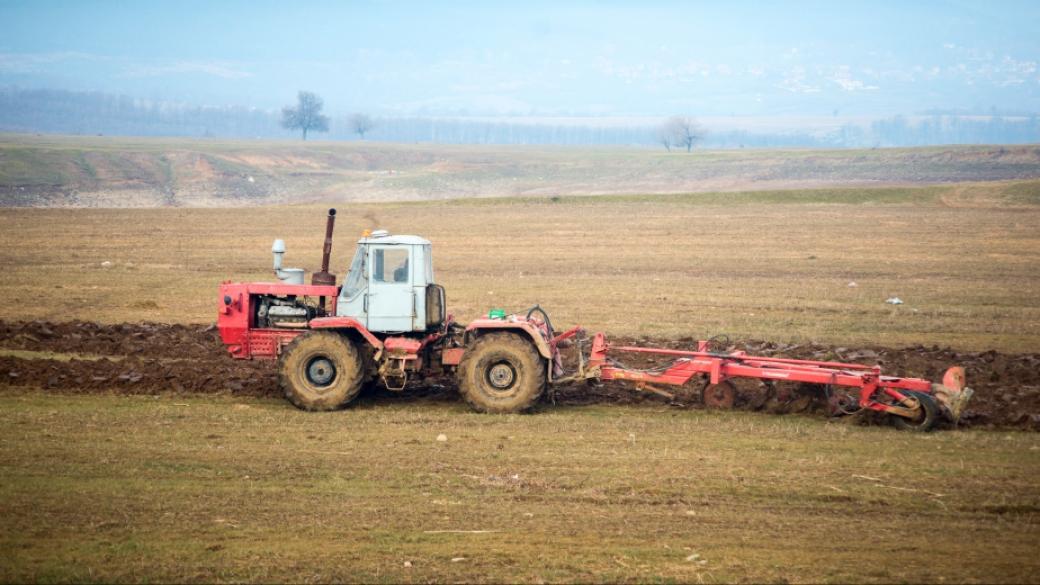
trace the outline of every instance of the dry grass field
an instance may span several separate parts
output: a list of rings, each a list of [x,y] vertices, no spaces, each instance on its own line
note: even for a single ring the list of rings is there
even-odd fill
[[[805,582],[1038,582],[1040,560],[1035,553],[1040,531],[1040,434],[965,431],[918,436],[882,427],[858,427],[802,418],[641,407],[593,407],[549,410],[530,416],[485,416],[469,412],[459,403],[367,401],[343,413],[300,413],[282,401],[184,397],[68,396],[10,392],[0,394],[0,546],[0,580],[46,582],[273,582]]]
[[[121,396],[125,385],[92,391],[17,378],[18,360],[68,360],[76,353],[40,354],[0,338],[0,353],[11,367],[0,393],[0,580],[58,582],[364,581],[369,582],[1040,582],[1040,434],[1015,431],[954,430],[920,435],[793,415],[677,409],[652,400],[638,405],[544,406],[531,416],[481,416],[441,394],[368,397],[344,412],[300,413],[282,400],[247,394],[196,395],[173,386],[156,396]],[[375,227],[427,236],[434,244],[435,276],[447,289],[450,308],[463,322],[496,307],[516,310],[540,302],[560,326],[574,323],[628,337],[734,337],[850,346],[948,345],[962,351],[1038,352],[1040,340],[1040,182],[1014,181],[869,188],[593,197],[552,197],[340,204],[332,264],[341,275],[360,231]],[[0,209],[0,320],[209,323],[215,319],[217,284],[223,280],[271,280],[271,240],[281,236],[289,246],[285,264],[314,270],[319,262],[326,206],[316,204],[220,209]],[[106,356],[147,368],[130,356]]]
[[[918,343],[972,350],[1037,351],[1040,346],[1040,182],[900,188],[577,198],[459,200],[440,202],[341,205],[332,265],[342,273],[362,229],[375,227],[427,236],[434,244],[436,278],[448,288],[449,309],[464,321],[495,307],[517,310],[538,302],[550,311],[558,325],[577,323],[613,334],[705,337],[725,332],[735,338],[899,346]],[[215,320],[215,287],[223,280],[271,280],[270,241],[279,236],[288,242],[287,264],[315,270],[320,260],[325,208],[316,205],[235,209],[60,210],[10,209],[0,212],[0,247],[4,274],[0,294],[19,301],[0,304],[0,319],[80,319],[106,322],[143,321],[206,323]],[[896,295],[906,303],[895,307],[883,301]]]

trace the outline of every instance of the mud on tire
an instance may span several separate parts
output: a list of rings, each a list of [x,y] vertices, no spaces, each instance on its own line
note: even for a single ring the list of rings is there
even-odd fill
[[[344,336],[331,331],[308,332],[295,338],[286,348],[279,359],[279,377],[281,386],[287,399],[300,409],[311,411],[328,411],[343,407],[355,398],[360,392],[365,375],[364,365],[360,353],[351,340]]]
[[[530,341],[514,334],[501,332],[486,334],[476,340],[466,351],[458,369],[458,381],[461,395],[476,411],[488,413],[511,413],[524,411],[532,407],[543,393],[546,383],[545,362]]]

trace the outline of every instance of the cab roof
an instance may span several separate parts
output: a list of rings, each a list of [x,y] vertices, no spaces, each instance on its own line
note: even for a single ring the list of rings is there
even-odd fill
[[[430,241],[419,236],[411,235],[387,235],[375,237],[371,236],[361,238],[356,242],[360,244],[403,245],[431,245]]]

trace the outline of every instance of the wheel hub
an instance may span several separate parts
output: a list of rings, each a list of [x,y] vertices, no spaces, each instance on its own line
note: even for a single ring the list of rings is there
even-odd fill
[[[516,378],[516,373],[514,368],[509,363],[504,362],[493,365],[488,372],[488,381],[495,390],[507,390],[512,386]]]
[[[336,370],[334,365],[331,360],[326,357],[322,356],[312,359],[309,363],[306,370],[306,375],[309,382],[314,385],[321,387],[330,385],[336,377]]]

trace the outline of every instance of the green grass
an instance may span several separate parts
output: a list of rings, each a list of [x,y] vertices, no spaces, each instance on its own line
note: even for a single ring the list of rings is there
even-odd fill
[[[806,418],[645,408],[546,408],[532,416],[485,416],[468,412],[462,404],[378,400],[335,414],[302,413],[280,401],[190,397],[62,396],[8,392],[0,396],[0,507],[0,579],[7,581],[400,581],[877,582],[1038,582],[1040,561],[1034,553],[1040,530],[1040,438],[1036,434],[957,432],[920,436],[877,427],[857,427]]]
[[[1040,205],[1040,182],[1036,181],[1025,182],[1009,185],[1005,191],[1007,198],[1014,203],[1028,205]]]
[[[84,175],[90,180],[96,181],[98,179],[97,170],[87,159],[84,152],[80,152],[76,154],[75,160],[75,164]]]
[[[49,186],[60,185],[66,182],[67,178],[61,171],[62,165],[53,165],[54,160],[46,153],[34,148],[11,145],[0,149],[0,186]]]

